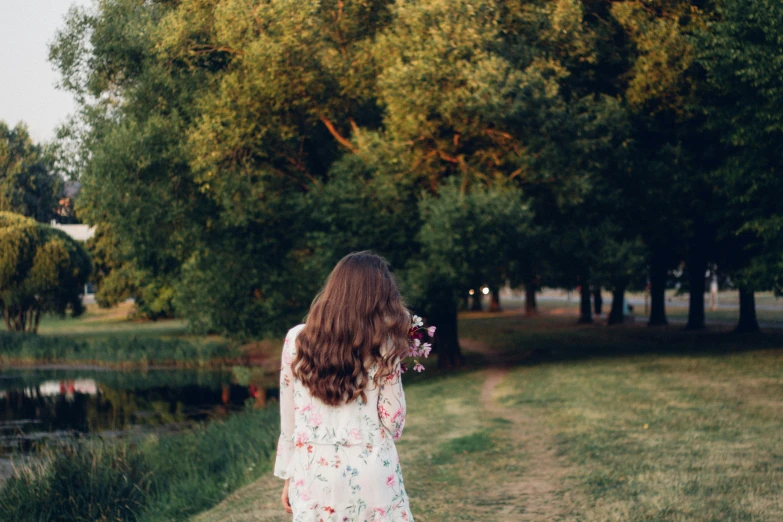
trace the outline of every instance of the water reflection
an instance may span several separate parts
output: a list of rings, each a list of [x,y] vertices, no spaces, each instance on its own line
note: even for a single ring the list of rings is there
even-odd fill
[[[245,379],[237,379],[234,373],[160,370],[143,373],[137,371],[57,370],[0,370],[0,458],[14,452],[28,452],[37,441],[73,437],[94,433],[117,437],[137,436],[154,431],[176,430],[185,428],[194,422],[223,417],[243,407],[248,401],[260,406],[278,395],[272,378],[264,375],[249,382]]]

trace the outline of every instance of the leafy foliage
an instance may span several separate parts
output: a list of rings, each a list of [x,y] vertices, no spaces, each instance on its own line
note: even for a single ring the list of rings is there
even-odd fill
[[[775,22],[780,12],[766,0],[755,0],[744,13],[737,1],[635,0],[592,2],[580,0],[370,1],[196,0],[170,1],[106,0],[89,9],[74,9],[50,50],[65,87],[80,99],[79,115],[63,135],[73,137],[81,148],[69,164],[79,167],[84,189],[79,215],[110,230],[113,239],[95,243],[105,305],[133,294],[143,312],[152,317],[177,313],[187,317],[195,330],[245,337],[276,333],[298,320],[329,267],[348,251],[372,248],[389,258],[414,303],[451,303],[467,286],[512,284],[626,288],[642,286],[646,267],[653,294],[651,324],[666,323],[664,293],[668,270],[686,260],[692,297],[699,297],[706,263],[717,261],[737,279],[758,288],[776,285],[780,255],[776,144],[779,137]],[[739,245],[742,256],[724,255],[728,245]],[[505,214],[494,205],[504,197],[512,208]],[[696,299],[691,325],[701,326]]]
[[[778,3],[761,0],[742,2],[725,0],[719,3],[716,20],[701,35],[700,62],[706,70],[712,98],[705,106],[710,125],[718,132],[727,151],[727,157],[716,173],[715,181],[726,196],[727,202],[723,232],[729,265],[737,270],[735,276],[740,283],[751,289],[758,290],[773,288],[779,293],[783,291],[783,281],[780,276],[783,265],[783,217],[779,211],[783,188],[780,173],[782,167],[779,144],[783,134],[783,92],[779,80],[783,67],[779,59],[783,8]]]
[[[92,269],[90,258],[83,247],[63,232],[16,214],[0,211],[0,304],[3,308],[6,326],[10,330],[36,332],[41,312],[50,312],[62,315],[69,309],[75,317],[83,312],[81,294]]]
[[[53,155],[47,149],[33,143],[26,127],[22,124],[10,129],[4,122],[0,121],[0,211],[13,212],[30,217],[41,222],[47,222],[54,217],[58,204],[58,196],[62,187],[62,179],[53,173]]]

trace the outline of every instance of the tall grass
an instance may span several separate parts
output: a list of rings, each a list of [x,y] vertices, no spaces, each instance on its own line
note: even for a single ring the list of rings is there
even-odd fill
[[[74,362],[121,366],[126,365],[141,365],[164,364],[192,367],[206,366],[218,360],[225,360],[237,356],[237,351],[229,345],[222,343],[177,339],[167,339],[118,335],[96,338],[79,339],[71,337],[41,336],[10,333],[0,333],[0,364],[20,364]]]
[[[0,491],[0,520],[70,522],[102,520],[142,521],[183,520],[218,503],[230,492],[250,482],[268,469],[277,438],[278,421],[275,407],[261,410],[248,409],[221,422],[212,422],[190,432],[149,438],[142,443],[106,442],[96,439],[59,448],[50,447],[43,450],[37,463],[20,468]]]

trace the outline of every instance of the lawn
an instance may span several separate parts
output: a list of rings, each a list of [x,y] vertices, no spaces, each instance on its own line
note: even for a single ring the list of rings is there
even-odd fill
[[[104,309],[99,307],[95,304],[88,304],[84,313],[79,318],[61,317],[50,315],[44,315],[39,326],[39,334],[50,336],[73,336],[82,338],[98,336],[115,335],[182,337],[187,336],[187,325],[186,321],[179,319],[154,321],[130,319],[133,309],[133,303],[127,302],[112,308]]]
[[[202,336],[190,334],[185,321],[176,319],[155,321],[133,320],[128,317],[133,308],[130,302],[111,309],[101,309],[94,305],[88,305],[85,313],[78,318],[47,316],[42,317],[38,335],[10,333],[0,329],[0,366],[29,366],[59,364],[72,365],[97,365],[122,368],[160,366],[189,368],[222,367],[251,363],[256,364],[279,357],[277,343],[259,342],[241,347],[227,339],[216,336]]]
[[[485,314],[473,314],[460,320],[461,335],[469,352],[465,370],[447,375],[430,370],[408,383],[409,420],[399,450],[416,521],[515,521],[538,520],[601,521],[783,521],[783,334],[733,335],[724,327],[697,333],[683,332],[680,326],[652,329],[637,324],[615,328],[573,325],[573,317],[547,315],[529,320],[513,313],[495,317]],[[214,509],[197,517],[195,521],[287,521],[277,505],[281,482],[268,475],[232,495]]]

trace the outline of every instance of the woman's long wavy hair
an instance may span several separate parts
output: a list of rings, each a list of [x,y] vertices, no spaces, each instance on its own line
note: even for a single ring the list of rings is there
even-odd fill
[[[376,363],[378,368],[373,378],[376,385],[394,372],[397,362],[407,353],[410,317],[386,261],[373,253],[367,251],[349,254],[337,263],[319,294],[315,297],[306,320],[306,325],[296,338],[296,354],[293,364],[293,374],[305,385],[312,395],[327,404],[334,406],[361,398],[366,401],[365,389],[369,383],[369,368]]]

